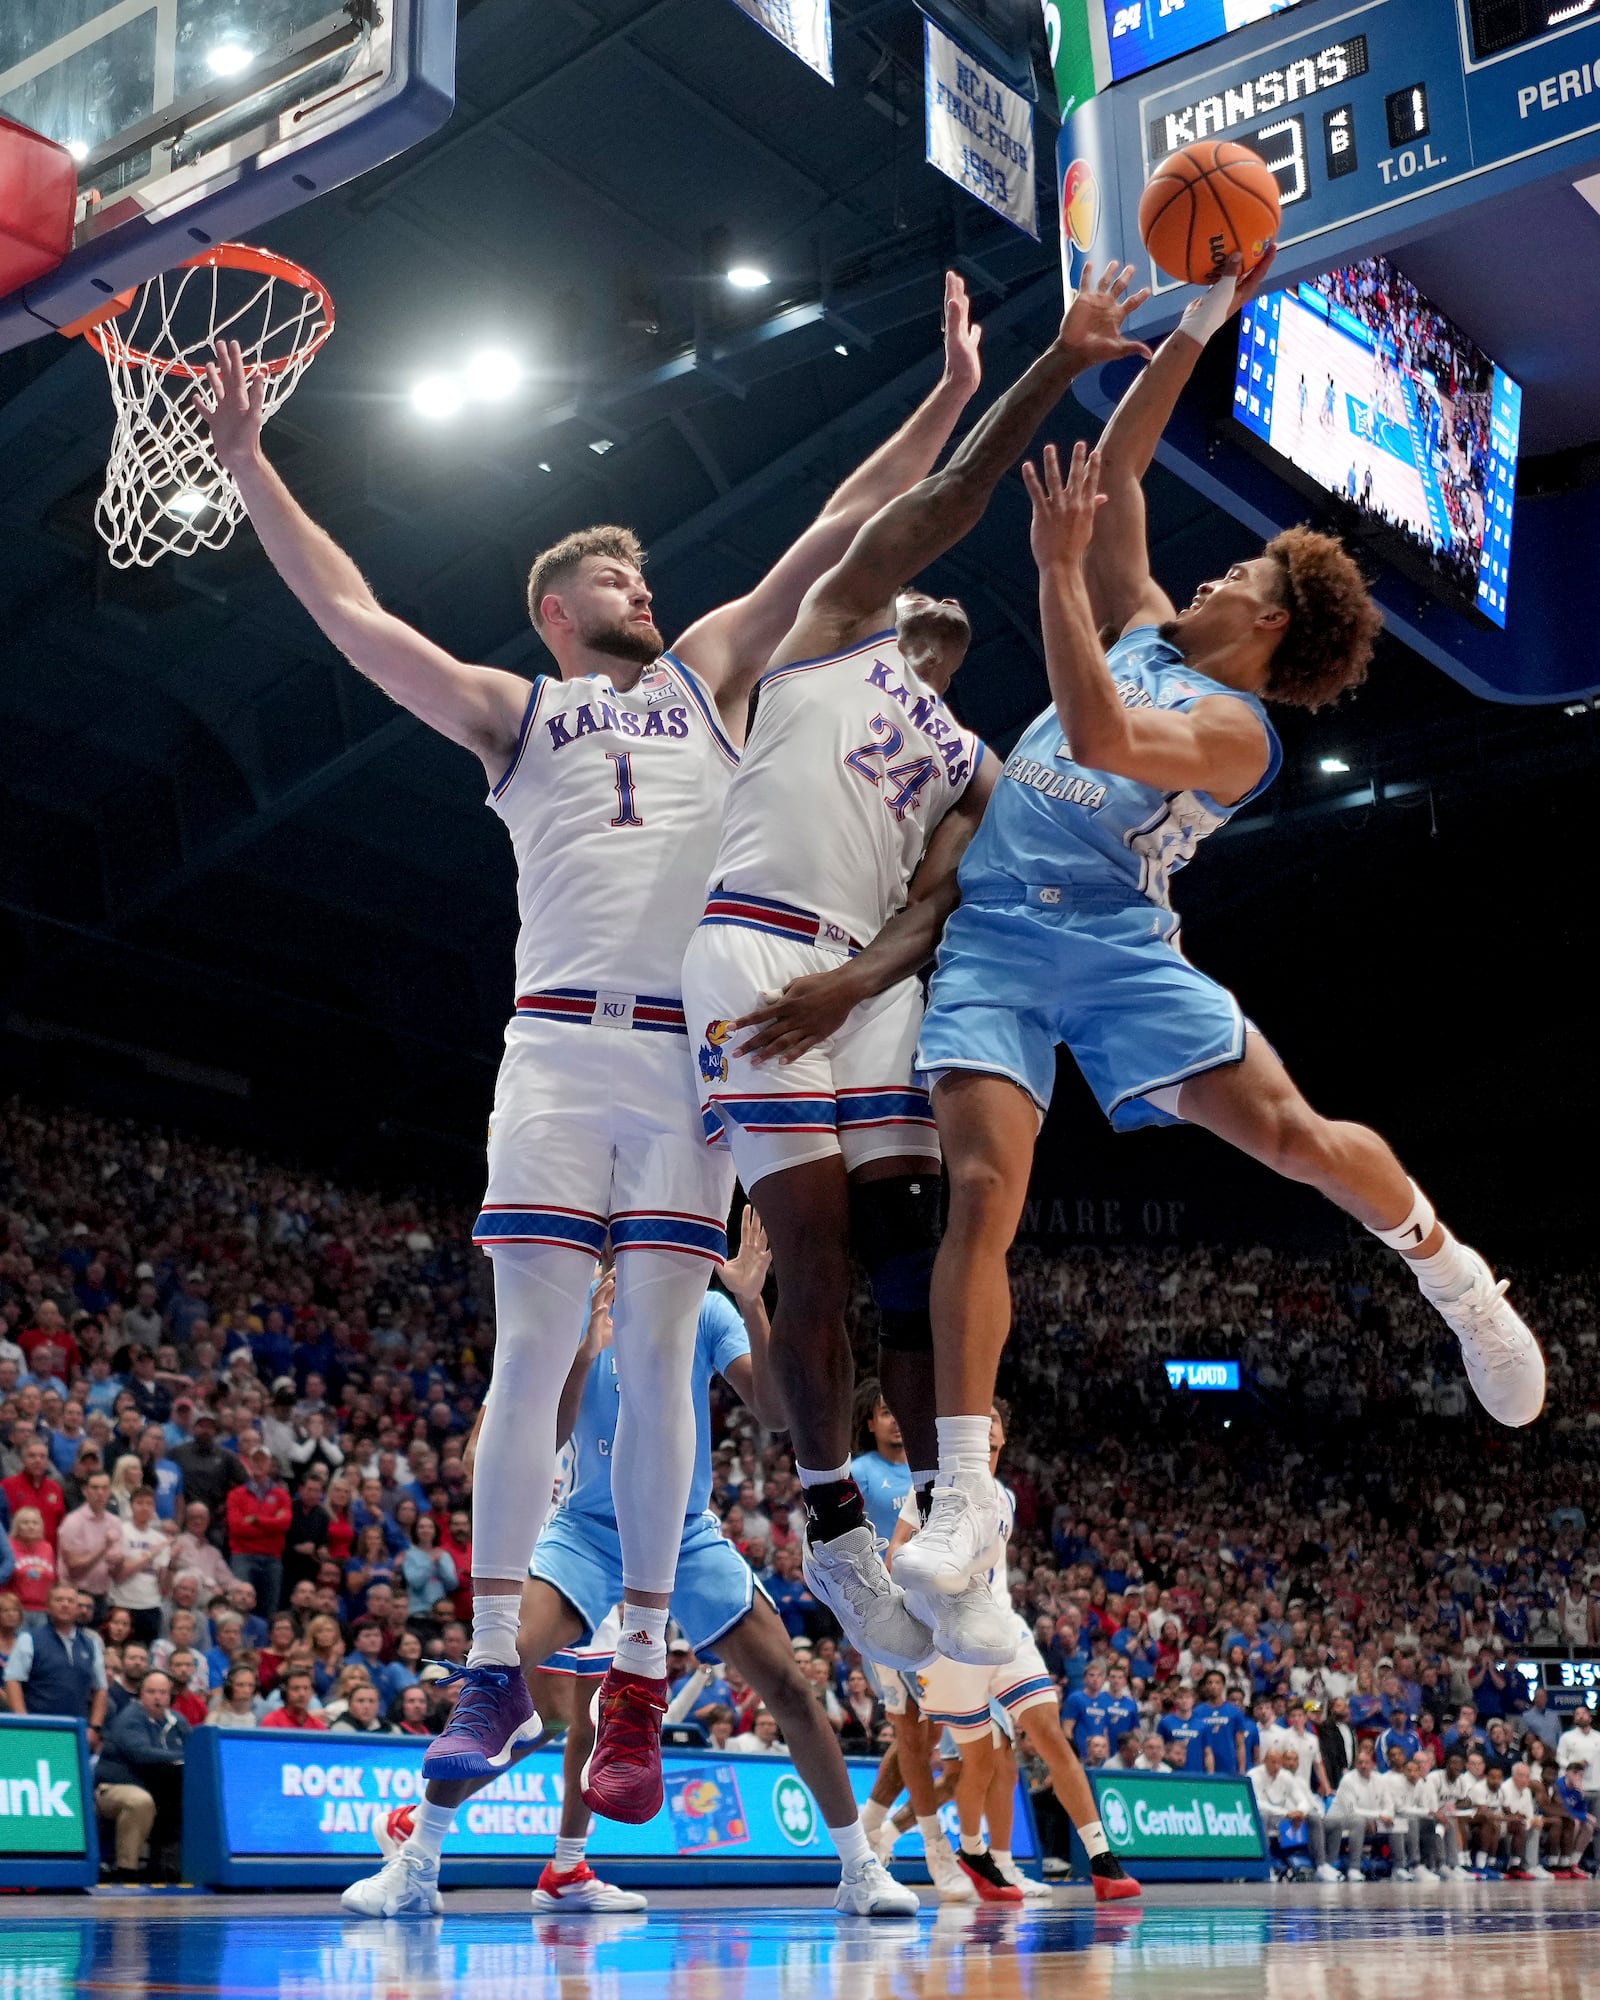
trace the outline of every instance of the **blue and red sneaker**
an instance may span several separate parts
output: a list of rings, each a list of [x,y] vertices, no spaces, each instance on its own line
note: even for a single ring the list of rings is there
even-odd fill
[[[595,1742],[581,1776],[581,1796],[592,1811],[619,1822],[639,1824],[652,1820],[665,1802],[659,1737],[669,1698],[669,1681],[635,1675],[612,1665],[590,1704],[596,1731]]]
[[[493,1776],[507,1767],[518,1744],[534,1744],[544,1732],[520,1668],[489,1665],[449,1667],[436,1684],[462,1683],[460,1695],[445,1730],[431,1742],[422,1761],[425,1780],[449,1781]]]

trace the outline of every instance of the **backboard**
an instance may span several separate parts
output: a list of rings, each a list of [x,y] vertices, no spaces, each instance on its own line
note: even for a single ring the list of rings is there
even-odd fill
[[[58,270],[0,301],[0,351],[81,319],[121,292],[219,241],[250,234],[273,217],[376,166],[439,128],[453,107],[455,0],[170,0],[4,0],[0,7],[0,112],[67,146],[79,166],[79,195],[72,251]]]

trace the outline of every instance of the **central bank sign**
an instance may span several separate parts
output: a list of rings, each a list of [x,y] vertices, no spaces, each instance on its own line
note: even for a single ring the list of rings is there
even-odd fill
[[[20,1723],[0,1730],[0,1855],[56,1857],[83,1855],[86,1841],[85,1809],[76,1732],[65,1728]]]
[[[1243,1779],[1211,1779],[1197,1784],[1178,1774],[1119,1772],[1113,1777],[1096,1770],[1089,1774],[1107,1839],[1124,1860],[1259,1860],[1265,1852],[1261,1827],[1249,1784]]]

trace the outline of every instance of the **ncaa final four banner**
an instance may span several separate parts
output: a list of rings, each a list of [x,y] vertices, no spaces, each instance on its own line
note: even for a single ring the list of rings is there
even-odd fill
[[[1000,80],[930,20],[925,20],[926,160],[1027,235],[1038,237],[1032,110],[1031,102]]]
[[[831,84],[833,80],[830,0],[732,0],[734,4],[822,78]]]

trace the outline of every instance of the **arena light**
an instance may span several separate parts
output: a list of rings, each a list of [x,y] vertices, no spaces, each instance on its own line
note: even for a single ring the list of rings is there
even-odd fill
[[[486,349],[474,354],[467,362],[462,372],[462,386],[467,396],[480,401],[500,401],[512,395],[522,380],[522,367],[516,356],[503,349]]]
[[[614,448],[614,440],[602,437],[589,441],[588,448],[596,455],[602,457]]]
[[[725,275],[730,286],[740,290],[757,290],[765,287],[771,283],[770,274],[757,266],[749,264],[736,264],[728,269]]]
[[[212,73],[220,77],[232,77],[240,74],[250,66],[254,59],[252,52],[237,42],[222,42],[207,52],[207,63]]]
[[[80,164],[87,159],[90,149],[86,143],[78,139],[73,139],[65,142],[65,148],[74,162]]]
[[[192,518],[208,504],[205,492],[195,487],[186,487],[177,492],[166,504],[169,513],[185,518]]]
[[[835,344],[833,351],[840,357],[848,357],[850,351],[847,345],[841,342]]]
[[[544,473],[548,474],[552,472],[553,468],[549,461],[537,461],[537,469]]]
[[[463,405],[463,394],[459,385],[453,378],[443,375],[432,375],[417,380],[411,391],[412,407],[421,415],[432,420],[445,420],[457,414]]]
[[[1566,703],[1563,707],[1563,715],[1572,718],[1582,717],[1589,713],[1589,705],[1585,702]]]
[[[1344,774],[1349,772],[1351,767],[1345,760],[1336,756],[1326,756],[1319,760],[1319,769],[1326,774]]]

